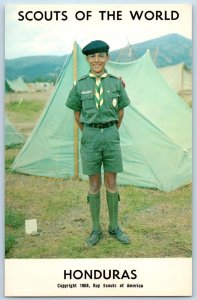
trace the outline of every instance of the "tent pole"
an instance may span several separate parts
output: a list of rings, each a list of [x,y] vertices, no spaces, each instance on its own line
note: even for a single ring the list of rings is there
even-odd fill
[[[79,165],[78,152],[78,126],[75,120],[74,123],[74,162],[75,174],[75,178],[78,179],[79,177],[79,168],[78,163]],[[73,47],[73,80],[76,81],[77,79],[77,46],[76,42],[74,42]]]

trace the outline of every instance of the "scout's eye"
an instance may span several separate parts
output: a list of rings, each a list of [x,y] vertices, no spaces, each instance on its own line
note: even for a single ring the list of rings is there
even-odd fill
[[[106,53],[101,53],[103,52],[99,53],[99,57],[101,57],[102,58],[106,56]]]
[[[88,57],[90,58],[94,58],[95,56],[95,54],[89,54]]]

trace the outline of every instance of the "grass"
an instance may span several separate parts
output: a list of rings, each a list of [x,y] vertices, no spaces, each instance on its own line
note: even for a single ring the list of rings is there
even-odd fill
[[[41,99],[43,100],[36,101],[32,100],[27,101],[23,100],[22,102],[18,101],[7,102],[5,106],[5,109],[8,116],[11,122],[16,125],[16,129],[20,132],[24,134],[28,135],[33,128],[39,117],[46,103],[46,100]]]
[[[6,238],[5,239],[5,254],[7,254],[14,245],[16,241],[15,236],[11,235],[12,234],[7,234]]]
[[[88,181],[56,179],[24,175],[11,171],[11,164],[21,147],[5,149],[5,165],[6,169],[5,196],[6,201],[5,224],[6,246],[6,258],[102,258],[121,257],[125,258],[162,257],[192,257],[192,186],[189,185],[167,193],[151,189],[139,188],[132,186],[119,186],[121,200],[119,204],[119,221],[121,228],[125,230],[132,240],[130,245],[122,245],[108,234],[108,212],[104,186],[101,190],[101,223],[103,230],[103,237],[100,243],[92,248],[88,248],[85,241],[91,230],[91,219],[88,204],[86,200],[88,187]],[[26,132],[35,124],[43,108],[45,102],[33,101],[23,101],[19,105],[15,102],[6,104],[6,109],[12,121]],[[25,235],[25,219],[37,219],[39,232],[38,236]]]
[[[22,213],[15,213],[17,212],[10,210],[9,207],[6,211],[5,216],[5,224],[6,226],[10,226],[17,229],[17,228],[21,227],[24,223],[24,219],[23,215],[20,214]]]
[[[5,217],[5,225],[7,229],[6,231],[5,246],[5,253],[7,254],[17,241],[18,233],[19,233],[18,228],[19,230],[22,225],[23,227],[24,221],[24,217],[20,212],[14,211],[8,207],[6,208]]]
[[[15,211],[19,211],[27,219],[37,219],[40,236],[26,236],[24,228],[24,224],[16,230],[18,240],[6,255],[7,258],[87,258],[128,257],[191,257],[191,186],[186,186],[172,192],[166,193],[154,190],[146,189],[142,189],[130,186],[126,187],[120,186],[119,189],[121,196],[119,215],[120,224],[122,228],[126,230],[132,240],[131,244],[126,246],[119,243],[110,236],[107,231],[108,225],[108,213],[104,188],[102,188],[101,222],[103,230],[103,238],[99,244],[93,248],[87,248],[85,241],[91,230],[91,221],[88,204],[86,202],[86,196],[88,188],[88,182],[71,180],[55,179],[17,174],[11,174],[6,185],[6,207],[11,207]]]
[[[17,122],[22,119],[24,121],[35,121],[45,105],[46,101],[42,100],[38,101],[30,100],[32,101],[25,101],[25,100],[21,102],[19,101],[7,102],[5,108],[7,113],[13,116],[13,120],[14,118]]]

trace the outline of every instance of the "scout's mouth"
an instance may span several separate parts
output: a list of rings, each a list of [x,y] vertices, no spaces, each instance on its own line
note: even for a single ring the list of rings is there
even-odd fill
[[[97,64],[95,65],[92,66],[96,68],[102,67],[102,64]]]

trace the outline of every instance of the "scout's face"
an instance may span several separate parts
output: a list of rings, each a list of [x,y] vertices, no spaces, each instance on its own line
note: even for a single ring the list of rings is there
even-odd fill
[[[87,55],[86,58],[87,62],[89,63],[91,70],[92,73],[96,75],[98,75],[103,73],[105,68],[105,65],[109,59],[109,57],[107,53],[102,52],[100,53],[96,53]]]

